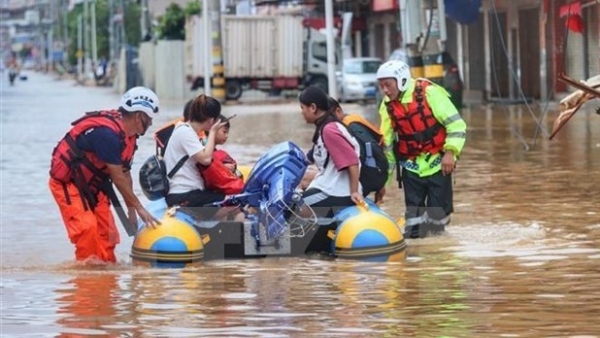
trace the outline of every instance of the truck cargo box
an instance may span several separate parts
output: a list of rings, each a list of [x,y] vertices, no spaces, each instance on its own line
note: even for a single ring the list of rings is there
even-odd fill
[[[222,45],[222,54],[226,78],[258,78],[303,77],[303,50],[304,30],[301,17],[289,16],[268,17],[264,16],[243,16],[221,15]],[[204,31],[201,17],[195,17],[187,21],[186,30],[186,73],[192,77],[203,76],[205,51],[203,43]]]

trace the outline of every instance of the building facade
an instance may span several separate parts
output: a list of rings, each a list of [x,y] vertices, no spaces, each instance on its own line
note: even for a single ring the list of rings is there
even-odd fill
[[[517,100],[527,98],[546,100],[569,90],[566,85],[557,79],[558,74],[565,73],[572,78],[584,79],[600,73],[600,3],[595,0],[579,1],[553,0],[482,0],[479,19],[472,24],[463,25],[446,18],[448,36],[445,46],[457,62],[462,73],[466,90],[481,94],[485,99],[504,98]],[[400,19],[398,0],[372,0],[368,31],[369,39],[369,54],[387,59],[393,50],[401,46]]]

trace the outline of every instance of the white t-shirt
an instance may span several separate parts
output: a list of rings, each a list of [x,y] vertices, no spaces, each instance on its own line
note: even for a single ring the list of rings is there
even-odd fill
[[[200,141],[198,135],[189,124],[182,122],[178,122],[170,138],[165,151],[164,158],[167,174],[172,170],[182,157],[188,155],[189,157],[181,168],[177,171],[173,177],[169,179],[169,193],[176,193],[174,194],[185,193],[198,189],[205,190],[204,182],[196,165],[193,156],[204,149],[204,145]]]

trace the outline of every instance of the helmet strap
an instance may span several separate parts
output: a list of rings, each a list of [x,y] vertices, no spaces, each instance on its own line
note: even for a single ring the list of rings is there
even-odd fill
[[[141,119],[144,132],[140,135],[146,134],[145,133],[148,129],[150,125],[150,123],[148,122],[146,122],[147,115],[143,112],[138,112],[138,114],[142,114],[146,117],[140,117],[140,119]]]

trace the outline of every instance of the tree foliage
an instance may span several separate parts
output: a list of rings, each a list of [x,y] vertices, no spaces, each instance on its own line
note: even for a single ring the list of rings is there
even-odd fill
[[[165,14],[160,19],[157,29],[159,38],[169,40],[185,40],[185,21],[187,16],[197,15],[201,13],[201,6],[199,0],[195,0],[187,3],[184,10],[176,3],[172,3],[166,10]]]
[[[160,39],[171,40],[185,40],[185,13],[181,7],[177,3],[172,3],[167,9],[165,13],[161,18],[158,28],[158,35]]]
[[[185,8],[185,14],[186,16],[199,15],[201,12],[201,8],[200,1],[198,0],[194,0],[196,1],[192,1],[188,2]]]
[[[110,45],[109,24],[110,24],[108,0],[95,0],[97,53],[99,58],[104,57],[109,59]],[[125,43],[136,46],[139,45],[141,34],[140,21],[141,9],[137,1],[131,1],[123,0],[124,17],[123,24],[124,22]],[[79,3],[67,15],[69,40],[68,57],[70,64],[75,64],[77,61],[78,18],[79,14],[83,15],[84,11],[83,3]],[[82,31],[84,35],[83,49],[85,47],[85,21]],[[118,14],[119,6],[114,6],[113,11]],[[120,29],[120,25],[115,25],[114,29]],[[90,57],[92,51],[90,50],[88,54]],[[118,1],[112,1],[118,5]],[[89,6],[93,5],[90,1]]]

